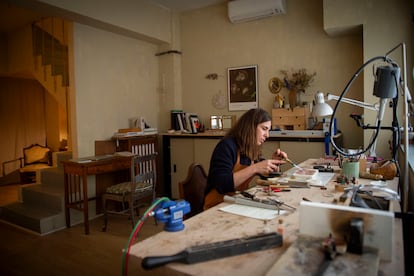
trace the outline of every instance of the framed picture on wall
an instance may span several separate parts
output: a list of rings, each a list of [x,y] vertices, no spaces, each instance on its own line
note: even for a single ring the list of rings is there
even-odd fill
[[[249,109],[258,107],[258,96],[257,73],[257,65],[253,65],[249,66],[241,67],[236,67],[228,68],[228,93],[229,111],[249,110]]]

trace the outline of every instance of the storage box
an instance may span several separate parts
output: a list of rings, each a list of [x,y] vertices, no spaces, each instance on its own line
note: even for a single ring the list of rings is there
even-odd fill
[[[299,169],[294,172],[293,175],[294,178],[299,179],[305,181],[311,180],[316,178],[318,174],[318,170],[314,169],[309,169],[305,168],[307,169],[299,170]]]

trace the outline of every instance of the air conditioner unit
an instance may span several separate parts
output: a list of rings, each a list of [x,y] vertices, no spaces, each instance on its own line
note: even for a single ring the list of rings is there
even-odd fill
[[[239,23],[258,19],[281,14],[286,14],[286,4],[285,0],[236,0],[228,2],[228,12],[229,20],[233,23]]]

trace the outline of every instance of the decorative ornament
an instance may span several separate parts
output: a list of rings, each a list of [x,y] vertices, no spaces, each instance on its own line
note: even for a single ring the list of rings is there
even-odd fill
[[[227,106],[226,99],[225,95],[223,94],[221,90],[219,90],[219,93],[215,94],[212,99],[212,103],[215,108],[219,109],[223,109]]]
[[[209,73],[211,74],[207,74],[205,78],[207,79],[214,80],[218,79],[218,76],[220,76],[216,73]]]
[[[273,107],[276,108],[282,108],[284,104],[284,97],[280,95],[281,88],[283,87],[283,83],[282,82],[279,78],[275,77],[274,77],[269,80],[269,84],[268,85],[269,89],[272,94],[276,94]]]
[[[283,84],[282,82],[279,78],[275,77],[274,77],[269,80],[269,84],[268,84],[270,92],[273,94],[278,94],[283,86]]]

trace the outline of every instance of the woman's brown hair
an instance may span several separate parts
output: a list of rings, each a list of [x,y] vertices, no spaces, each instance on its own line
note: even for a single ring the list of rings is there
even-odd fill
[[[260,155],[261,148],[257,145],[256,136],[257,127],[260,123],[271,121],[271,117],[268,112],[260,108],[254,108],[256,109],[251,109],[242,115],[233,127],[229,131],[226,136],[234,137],[240,150],[240,154],[245,155],[253,161],[257,161]]]

